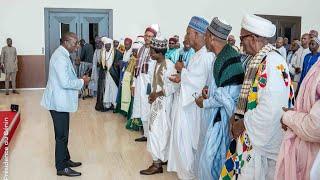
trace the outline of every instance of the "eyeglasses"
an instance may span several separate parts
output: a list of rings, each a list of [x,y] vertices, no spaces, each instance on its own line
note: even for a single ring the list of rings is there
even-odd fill
[[[144,37],[149,38],[153,38],[155,36],[151,35],[144,35]]]
[[[247,37],[255,35],[253,34],[250,34],[246,35],[240,36],[240,40],[242,41]]]

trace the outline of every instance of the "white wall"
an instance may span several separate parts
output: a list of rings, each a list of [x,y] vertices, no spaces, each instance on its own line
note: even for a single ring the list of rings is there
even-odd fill
[[[188,0],[135,0],[137,1],[129,0],[125,1],[115,0],[27,0],[12,0],[8,1],[2,0],[0,7],[0,46],[3,46],[7,37],[13,38],[14,45],[18,50],[18,54],[25,55],[41,55],[45,40],[44,29],[44,8],[74,8],[113,9],[113,28],[114,38],[119,39],[126,36],[134,38],[138,35],[143,34],[145,27],[152,23],[156,23],[160,24],[162,35],[166,37],[176,34],[180,35],[180,39],[183,38],[185,30],[190,18],[194,15],[202,16],[210,22],[213,17],[217,16],[229,22],[233,27],[233,34],[239,36],[241,18],[246,13],[277,15],[298,16],[302,16],[302,33],[309,31],[311,28],[320,30],[320,20],[319,15],[315,15],[320,5],[320,0],[228,0],[196,0],[192,1]]]

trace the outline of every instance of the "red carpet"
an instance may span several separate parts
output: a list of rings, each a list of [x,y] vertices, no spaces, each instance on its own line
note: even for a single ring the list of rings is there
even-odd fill
[[[0,159],[1,159],[5,151],[5,147],[7,147],[11,140],[16,130],[18,125],[20,122],[20,112],[2,111],[0,111],[0,121],[1,119],[0,132],[1,138],[0,145],[1,149],[0,150]]]

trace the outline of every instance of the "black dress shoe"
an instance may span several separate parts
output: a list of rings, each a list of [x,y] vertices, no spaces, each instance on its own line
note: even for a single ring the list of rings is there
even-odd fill
[[[66,176],[70,177],[81,176],[81,173],[73,170],[74,169],[72,169],[68,167],[69,168],[62,169],[64,170],[57,171],[57,175],[60,176]]]
[[[134,140],[137,142],[143,142],[147,141],[147,137],[144,136],[136,139]]]
[[[80,162],[74,162],[70,160],[66,162],[67,166],[70,167],[78,167],[82,165],[82,163]]]
[[[145,175],[151,175],[161,173],[163,173],[163,169],[161,164],[162,163],[158,164],[153,163],[148,169],[142,170],[141,169],[140,174]]]

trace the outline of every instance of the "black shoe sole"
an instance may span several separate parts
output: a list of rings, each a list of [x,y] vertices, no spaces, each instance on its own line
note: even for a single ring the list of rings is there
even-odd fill
[[[78,165],[70,166],[72,165],[67,165],[67,167],[72,168],[81,166],[82,164]]]
[[[140,175],[152,175],[159,174],[163,173],[163,170],[160,171],[155,173],[149,174],[145,174],[141,172],[140,171]]]
[[[146,142],[147,140],[148,139],[143,140],[137,139],[135,139],[135,142]]]
[[[56,175],[61,176],[74,177],[81,176],[81,174],[77,175],[70,175],[62,174],[58,174]]]

